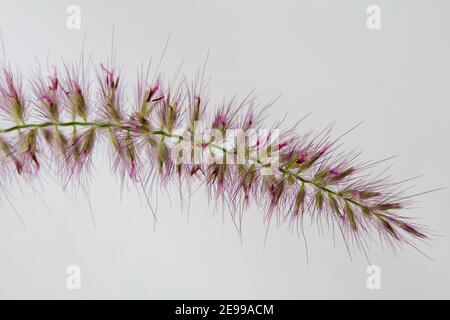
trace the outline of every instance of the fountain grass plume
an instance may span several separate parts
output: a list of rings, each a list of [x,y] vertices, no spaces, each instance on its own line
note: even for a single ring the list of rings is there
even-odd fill
[[[186,81],[165,83],[156,75],[152,81],[144,71],[139,74],[134,103],[127,103],[125,86],[116,67],[102,64],[97,68],[97,81],[90,82],[86,79],[85,70],[76,66],[54,69],[47,78],[38,72],[25,85],[22,76],[7,66],[2,67],[0,81],[0,110],[3,120],[0,129],[0,179],[2,183],[13,177],[19,179],[33,179],[39,176],[42,162],[46,162],[64,182],[75,181],[92,165],[92,156],[100,142],[110,145],[112,169],[125,181],[142,185],[142,191],[158,177],[162,187],[166,184],[176,182],[181,189],[197,180],[206,187],[209,197],[222,201],[227,206],[237,226],[242,219],[244,209],[253,203],[265,210],[264,220],[269,225],[275,215],[279,224],[284,222],[292,227],[297,226],[307,217],[320,224],[324,223],[338,227],[345,241],[363,244],[368,239],[380,238],[394,247],[403,243],[412,244],[415,239],[427,239],[427,231],[400,213],[410,205],[411,198],[402,193],[401,184],[379,176],[370,176],[367,172],[379,163],[359,161],[358,154],[342,152],[338,143],[339,139],[331,139],[331,125],[318,135],[311,132],[296,134],[297,126],[280,133],[278,141],[274,143],[270,133],[263,137],[245,140],[242,145],[226,146],[211,138],[202,138],[188,154],[176,148],[179,143],[191,142],[191,137],[199,133],[198,123],[202,123],[224,135],[231,130],[240,129],[246,132],[264,129],[270,104],[258,108],[254,100],[249,98],[239,101],[235,98],[225,101],[216,108],[210,108],[203,81],[198,80],[189,85]],[[234,157],[239,146],[247,157],[255,151],[276,151],[278,159],[275,167],[257,156],[238,163],[223,161]],[[173,158],[174,153],[186,157],[194,156],[197,151],[201,154],[215,155],[211,161],[181,163]],[[277,124],[270,129],[280,129]]]

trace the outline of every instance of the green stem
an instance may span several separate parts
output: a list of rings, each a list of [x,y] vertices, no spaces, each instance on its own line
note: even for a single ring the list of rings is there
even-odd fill
[[[131,130],[131,126],[122,125],[118,125],[111,123],[107,122],[101,123],[103,122],[90,122],[73,121],[69,122],[63,122],[59,123],[55,122],[49,122],[29,124],[18,125],[14,126],[4,129],[0,129],[0,133],[7,133],[23,129],[36,128],[44,128],[54,126],[66,127],[87,126],[101,128],[116,128],[126,130]]]
[[[99,122],[77,121],[72,121],[70,122],[46,122],[40,123],[22,124],[3,129],[0,129],[0,133],[9,133],[15,131],[19,131],[23,129],[34,129],[32,128],[40,129],[54,126],[57,127],[74,127],[74,130],[77,126],[84,127],[94,127],[102,129],[106,128],[109,129],[119,129],[128,131],[132,131],[132,126],[128,125],[117,124],[109,122]],[[352,199],[341,195],[338,192],[316,182],[305,178],[298,174],[293,173],[285,168],[279,167],[280,172],[285,175],[289,175],[297,179],[306,184],[312,185],[316,188],[334,196],[341,198],[343,200],[361,208],[366,208],[367,206]],[[163,137],[176,138],[180,141],[183,141],[183,136],[176,135],[162,130],[155,130],[150,132],[151,134],[163,136]],[[225,148],[213,143],[209,143],[210,146],[220,150],[226,154],[232,152]],[[258,159],[257,159],[256,160],[259,164],[263,163]]]

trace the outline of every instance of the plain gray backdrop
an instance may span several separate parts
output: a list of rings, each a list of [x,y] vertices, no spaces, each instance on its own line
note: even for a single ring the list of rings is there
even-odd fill
[[[40,62],[43,66],[78,59],[85,36],[84,53],[98,63],[109,57],[114,22],[117,59],[128,79],[133,79],[140,65],[159,57],[170,34],[170,41],[160,69],[170,77],[180,64],[187,77],[192,78],[210,48],[207,72],[211,77],[209,91],[212,106],[238,92],[242,97],[255,87],[262,103],[282,94],[271,110],[268,125],[280,119],[288,112],[286,128],[308,112],[314,111],[298,130],[319,130],[336,120],[336,137],[362,120],[362,125],[343,139],[345,150],[364,149],[362,159],[375,160],[396,155],[389,172],[397,180],[424,175],[410,184],[417,185],[413,193],[450,185],[449,111],[450,95],[450,26],[448,1],[363,1],[295,1],[211,1],[1,1],[0,5],[0,22],[8,60],[27,75]],[[305,227],[308,241],[309,265],[303,240],[283,227],[270,229],[267,245],[263,248],[264,234],[263,211],[253,206],[245,215],[242,245],[230,219],[208,202],[202,189],[193,196],[190,221],[181,210],[177,194],[170,189],[171,201],[163,189],[152,200],[158,199],[159,222],[154,230],[151,214],[134,187],[121,191],[119,181],[111,175],[106,155],[99,154],[91,177],[89,193],[98,227],[92,225],[87,201],[81,192],[65,192],[48,177],[32,185],[10,186],[9,197],[26,221],[28,231],[23,230],[4,196],[0,195],[0,299],[23,298],[244,298],[267,299],[332,298],[450,298],[450,218],[448,189],[420,196],[413,208],[404,212],[439,234],[428,244],[419,246],[433,261],[408,246],[396,255],[387,248],[372,244],[369,252],[370,262],[381,267],[382,290],[368,290],[366,285],[368,261],[361,252],[350,260],[343,242],[337,235],[335,246],[331,232],[320,233],[315,225]],[[81,7],[81,30],[68,30],[66,8],[72,4]],[[378,5],[381,9],[381,30],[369,30],[366,26],[368,5]],[[81,290],[68,290],[66,269],[70,265],[81,266]]]

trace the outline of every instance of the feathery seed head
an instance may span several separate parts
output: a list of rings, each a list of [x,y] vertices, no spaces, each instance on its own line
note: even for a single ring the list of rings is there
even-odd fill
[[[163,185],[176,181],[181,189],[196,180],[205,185],[210,196],[229,206],[234,221],[241,221],[243,209],[253,203],[266,209],[265,221],[269,223],[274,215],[281,221],[289,221],[291,226],[309,217],[338,226],[346,240],[353,240],[359,247],[375,233],[390,244],[410,243],[412,239],[426,239],[426,232],[397,213],[408,206],[408,198],[398,191],[399,186],[377,177],[372,179],[365,172],[373,163],[356,163],[356,155],[339,153],[337,145],[329,138],[330,128],[315,136],[310,132],[299,136],[293,129],[282,132],[277,125],[264,130],[263,121],[267,113],[267,106],[258,110],[252,98],[239,102],[235,99],[222,103],[216,111],[209,112],[208,99],[195,83],[190,87],[169,82],[163,86],[159,79],[151,84],[144,76],[138,81],[136,104],[127,112],[124,87],[114,67],[99,66],[97,100],[90,96],[93,87],[77,74],[77,68],[67,69],[62,79],[56,71],[48,78],[38,75],[32,84],[31,94],[22,89],[20,77],[15,77],[10,69],[3,68],[0,80],[0,112],[14,123],[10,126],[0,126],[0,169],[2,176],[23,176],[30,178],[37,176],[44,161],[57,164],[60,176],[67,180],[79,179],[81,172],[89,169],[97,144],[106,140],[111,147],[112,166],[122,179],[145,186],[156,178]],[[37,112],[33,121],[27,121],[27,101],[33,101]],[[88,107],[94,103],[98,108],[95,112]]]

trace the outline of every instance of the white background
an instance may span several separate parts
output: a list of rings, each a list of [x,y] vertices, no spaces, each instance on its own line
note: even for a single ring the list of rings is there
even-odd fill
[[[363,119],[363,125],[344,138],[345,149],[364,148],[363,159],[374,160],[396,155],[390,173],[399,180],[423,174],[414,190],[418,192],[449,185],[450,169],[449,130],[450,76],[450,33],[449,6],[447,1],[210,1],[2,1],[0,5],[0,21],[9,62],[28,74],[39,60],[44,65],[78,58],[86,33],[85,53],[99,63],[109,56],[113,21],[116,27],[115,40],[117,59],[128,78],[133,79],[140,64],[159,57],[169,34],[172,38],[160,69],[170,75],[183,60],[183,70],[189,78],[203,62],[206,52],[211,48],[207,73],[213,77],[209,91],[213,104],[238,92],[244,97],[255,86],[262,103],[282,93],[268,120],[269,125],[288,112],[286,128],[308,112],[314,111],[299,130],[319,129],[336,120],[336,137]],[[310,261],[308,266],[303,241],[284,227],[270,230],[267,246],[263,249],[265,228],[262,222],[263,212],[255,206],[246,213],[242,246],[230,220],[208,204],[206,194],[201,190],[193,197],[190,222],[181,211],[177,194],[171,190],[171,204],[164,191],[159,191],[159,221],[154,232],[151,215],[133,186],[121,193],[119,182],[110,173],[106,154],[100,154],[91,177],[89,193],[98,228],[92,226],[86,200],[81,192],[63,192],[51,179],[43,177],[34,187],[38,194],[26,183],[10,185],[9,196],[26,221],[28,232],[22,229],[4,196],[0,196],[0,298],[269,298],[450,298],[449,189],[425,195],[405,215],[416,217],[440,235],[421,249],[435,260],[429,260],[408,246],[396,256],[389,250],[373,244],[369,253],[372,262],[382,269],[382,290],[367,290],[366,283],[368,262],[361,252],[350,261],[343,243],[337,235],[335,249],[331,233],[319,234],[315,225],[306,227]],[[382,13],[382,30],[371,31],[366,28],[366,8],[373,3],[381,7]],[[71,291],[66,288],[66,268],[74,263],[82,269],[82,290]],[[81,30],[68,30],[66,9],[72,3],[81,7]]]

